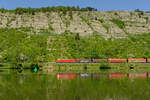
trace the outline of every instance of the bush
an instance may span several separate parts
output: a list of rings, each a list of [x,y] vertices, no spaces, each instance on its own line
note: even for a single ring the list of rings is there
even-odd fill
[[[80,40],[80,37],[78,32],[75,36],[75,40]]]
[[[83,20],[81,21],[84,21],[92,30],[93,28],[91,24],[90,21],[82,16],[79,17]]]
[[[104,23],[106,21],[103,19],[99,19],[99,22]]]
[[[110,26],[106,24],[102,24],[102,25],[107,31],[108,34],[109,32]]]
[[[122,21],[118,19],[112,19],[111,21],[115,24],[121,29],[124,29],[125,27],[125,23]]]

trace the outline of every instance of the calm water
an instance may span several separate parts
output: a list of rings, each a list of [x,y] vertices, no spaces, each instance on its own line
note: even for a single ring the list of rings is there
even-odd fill
[[[126,77],[125,78],[117,79],[110,79],[109,77],[109,73],[101,74],[95,74],[95,76],[89,76],[92,74],[87,74],[82,73],[82,75],[78,73],[76,78],[74,79],[57,79],[56,74],[57,73],[46,73],[42,71],[35,73],[31,70],[1,70],[0,73],[0,100],[149,100],[150,96],[150,79],[146,78],[136,78],[130,79]]]

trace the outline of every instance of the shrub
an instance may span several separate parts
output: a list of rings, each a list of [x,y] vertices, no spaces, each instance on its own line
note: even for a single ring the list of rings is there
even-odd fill
[[[107,31],[108,34],[109,32],[110,26],[106,24],[102,24],[102,25]]]
[[[75,40],[80,40],[80,37],[78,32],[75,36]]]
[[[125,23],[122,21],[118,19],[112,19],[111,21],[115,24],[121,29],[124,29],[125,27]]]
[[[83,20],[81,21],[84,21],[92,30],[93,28],[91,24],[90,21],[82,16],[79,17]]]
[[[99,19],[99,22],[104,23],[106,21],[103,19]]]

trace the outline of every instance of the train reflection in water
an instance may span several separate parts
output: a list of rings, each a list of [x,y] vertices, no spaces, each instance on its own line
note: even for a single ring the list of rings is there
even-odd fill
[[[116,79],[122,79],[126,78],[133,79],[139,79],[137,78],[142,79],[150,78],[150,73],[148,72],[144,72],[146,73],[112,73],[108,74],[94,73],[57,73],[57,79],[73,79],[84,78],[99,79],[103,78]]]

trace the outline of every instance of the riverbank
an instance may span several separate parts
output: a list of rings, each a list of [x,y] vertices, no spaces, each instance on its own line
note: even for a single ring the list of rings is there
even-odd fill
[[[150,71],[150,63],[58,63],[52,62],[54,63],[48,62],[50,63],[38,63],[39,69],[40,70],[42,70],[49,73],[53,73],[54,71],[54,73],[63,72],[73,72],[71,73],[76,72],[74,73],[83,72],[91,73],[96,72],[126,72],[124,73],[131,72],[146,72]],[[21,64],[21,66],[17,66],[9,64],[6,64],[0,67],[0,69],[22,69],[20,70],[27,69],[34,69],[34,65],[31,63],[23,63],[25,64]]]

